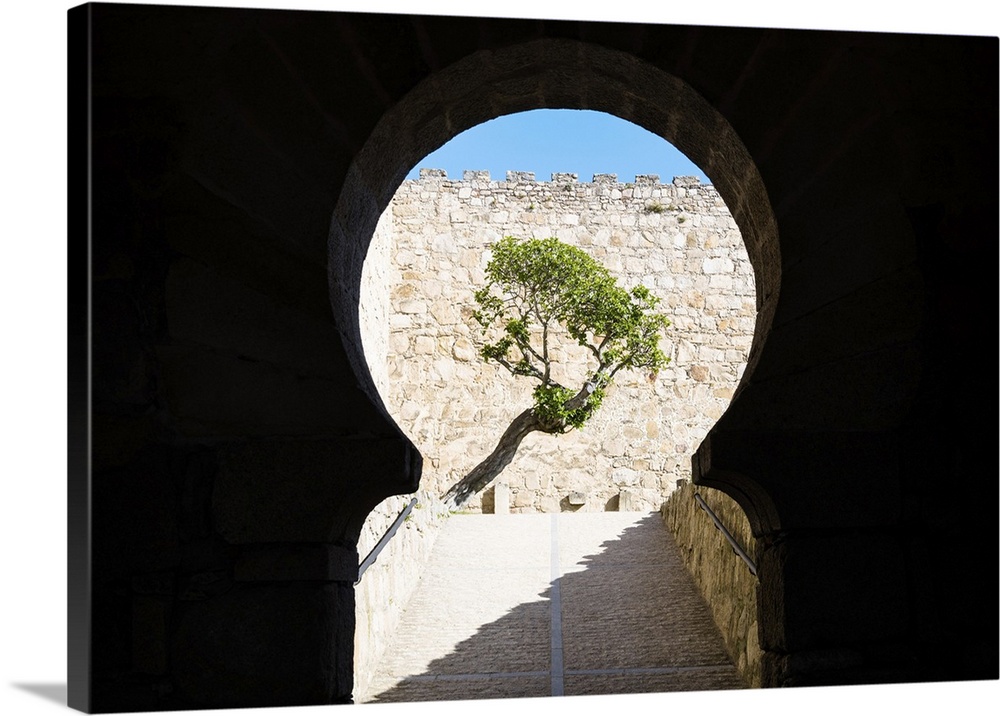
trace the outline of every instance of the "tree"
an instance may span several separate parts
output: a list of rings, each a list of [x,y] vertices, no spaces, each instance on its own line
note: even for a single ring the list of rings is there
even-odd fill
[[[452,509],[459,508],[496,478],[511,462],[523,438],[534,431],[558,435],[583,426],[600,406],[606,390],[621,369],[644,369],[654,374],[670,361],[657,345],[670,320],[656,309],[660,301],[643,285],[627,290],[619,286],[607,269],[586,253],[555,238],[523,240],[507,236],[492,246],[493,254],[486,268],[487,284],[474,294],[478,308],[472,316],[482,329],[485,342],[479,354],[484,360],[495,362],[515,376],[528,377],[538,382],[533,392],[533,405],[518,415],[505,430],[494,451],[447,491],[442,499]],[[596,365],[576,391],[561,384],[553,377],[551,342],[561,333],[588,351],[588,359]]]

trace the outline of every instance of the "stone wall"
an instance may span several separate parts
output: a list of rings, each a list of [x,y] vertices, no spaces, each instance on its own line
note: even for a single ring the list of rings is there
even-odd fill
[[[443,519],[447,515],[440,502],[420,491],[417,495],[418,502],[372,565],[362,575],[355,592],[356,608],[354,698],[359,704],[367,699],[372,675],[400,620],[402,612],[418,582],[421,572],[429,557]],[[410,501],[411,496],[398,496],[387,499],[373,510],[366,521],[359,540],[359,560],[365,559]]]
[[[660,509],[666,524],[681,551],[685,564],[710,608],[730,656],[748,687],[761,687],[761,651],[758,638],[757,579],[745,563],[735,552],[711,518],[693,498],[697,491],[750,558],[755,561],[756,547],[746,516],[733,500],[721,492],[708,488],[696,488],[688,481],[682,481]]]
[[[383,398],[389,394],[390,386],[388,375],[388,350],[390,331],[390,313],[389,288],[396,277],[392,269],[393,229],[393,209],[391,203],[379,219],[363,266],[361,291],[364,298],[359,311],[359,322],[364,341],[366,360],[375,385]]]
[[[389,411],[424,455],[423,489],[438,495],[490,452],[512,418],[531,404],[532,380],[512,376],[478,358],[478,331],[471,320],[474,290],[483,284],[490,244],[506,235],[540,238],[554,236],[582,248],[607,266],[626,288],[642,282],[661,298],[673,324],[661,344],[673,362],[657,376],[620,372],[601,409],[582,430],[559,436],[535,434],[526,438],[513,464],[469,508],[478,511],[657,510],[679,479],[690,476],[690,455],[728,405],[741,376],[755,325],[755,292],[753,275],[738,228],[715,189],[686,176],[664,185],[656,175],[638,176],[634,183],[620,183],[614,175],[595,175],[593,182],[578,182],[576,174],[554,174],[549,182],[536,181],[531,173],[508,172],[506,181],[492,181],[487,172],[465,172],[461,181],[450,180],[442,170],[422,170],[420,179],[401,184],[368,253],[377,264],[389,255],[392,265],[372,271],[388,278],[389,296],[367,296],[362,305],[389,305],[387,361],[388,390],[382,394]],[[565,352],[559,358],[566,373],[581,377],[589,371],[584,353]],[[378,334],[374,334],[369,358],[376,376],[382,369]],[[570,494],[583,498],[583,505],[570,504]],[[385,292],[369,283],[364,291]]]

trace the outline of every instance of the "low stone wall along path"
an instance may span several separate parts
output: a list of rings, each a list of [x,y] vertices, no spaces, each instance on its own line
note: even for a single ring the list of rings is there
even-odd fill
[[[705,604],[681,562],[678,550],[658,513],[608,512],[492,515],[454,515],[446,520],[428,565],[366,694],[356,694],[360,702],[396,702],[734,689],[743,687]]]

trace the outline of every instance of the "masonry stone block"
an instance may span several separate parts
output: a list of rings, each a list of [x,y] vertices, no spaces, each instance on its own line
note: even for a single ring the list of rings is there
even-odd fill
[[[208,600],[188,603],[178,612],[171,654],[179,697],[211,707],[315,705],[332,703],[353,693],[352,665],[344,659],[353,654],[353,647],[338,643],[342,640],[353,641],[354,593],[350,585],[294,583],[251,585]]]
[[[337,498],[343,485],[361,474],[398,475],[400,491],[406,488],[405,476],[398,474],[399,466],[410,461],[405,445],[398,440],[300,439],[272,439],[250,443],[234,442],[220,448],[218,473],[215,479],[211,505],[212,519],[219,534],[230,544],[250,544],[288,542],[330,543],[353,538],[348,524],[353,508]],[[324,480],[314,480],[315,474],[323,474]]]
[[[510,498],[510,490],[506,483],[501,481],[496,483],[494,489],[494,514],[509,514],[511,505]]]

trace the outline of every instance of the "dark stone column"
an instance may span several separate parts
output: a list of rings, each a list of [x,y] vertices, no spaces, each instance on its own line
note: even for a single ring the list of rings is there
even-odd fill
[[[914,656],[906,641],[910,622],[905,557],[895,536],[877,531],[868,532],[843,530],[814,533],[803,531],[770,536],[760,547],[759,560],[763,685],[770,686],[839,685],[914,681]]]
[[[351,703],[353,686],[354,582],[357,575],[358,556],[354,547],[313,543],[292,545],[244,545],[234,567],[234,585],[227,593],[212,597],[198,590],[195,584],[181,597],[171,646],[176,692],[180,700],[206,707],[273,706]],[[206,578],[210,587],[212,575],[207,573]]]
[[[897,450],[891,433],[729,433],[718,431],[704,442],[694,462],[695,482],[727,491],[747,512],[757,540],[758,599],[763,686],[839,685],[917,680],[918,672],[911,639],[911,572],[900,515]]]
[[[354,584],[358,574],[357,534],[367,513],[384,495],[378,476],[405,491],[416,478],[404,468],[419,465],[408,445],[398,440],[332,439],[283,439],[230,443],[217,449],[218,467],[207,508],[218,560],[211,559],[212,550],[202,543],[193,549],[184,583],[180,585],[170,648],[173,684],[178,702],[211,708],[348,703],[352,701],[355,617]]]

